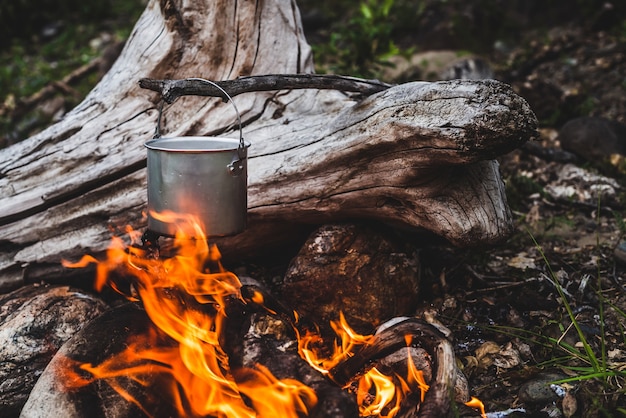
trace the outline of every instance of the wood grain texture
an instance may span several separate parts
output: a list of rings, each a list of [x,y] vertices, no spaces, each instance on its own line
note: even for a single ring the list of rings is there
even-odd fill
[[[379,220],[414,230],[429,230],[458,245],[492,243],[504,237],[511,228],[511,218],[495,157],[517,147],[535,134],[536,120],[526,103],[505,84],[494,81],[451,81],[434,83],[415,82],[392,87],[361,100],[336,90],[281,90],[242,94],[235,99],[242,117],[245,139],[252,143],[249,152],[249,229],[243,234],[217,241],[224,255],[253,254],[300,224],[314,224],[351,218]],[[304,74],[313,72],[311,50],[304,38],[297,7],[291,0],[267,0],[258,2],[202,1],[152,1],[140,18],[117,62],[84,101],[56,124],[37,135],[0,152],[0,287],[14,287],[58,265],[62,258],[76,259],[84,254],[103,252],[111,236],[128,224],[137,229],[145,228],[146,184],[144,143],[151,138],[156,124],[159,95],[140,88],[139,79],[182,79],[194,76],[217,81],[264,74]],[[236,118],[231,105],[217,98],[185,96],[163,110],[162,131],[166,136],[199,135],[236,136]]]

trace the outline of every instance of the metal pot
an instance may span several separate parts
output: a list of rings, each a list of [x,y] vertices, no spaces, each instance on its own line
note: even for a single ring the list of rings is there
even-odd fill
[[[237,234],[245,229],[247,216],[247,148],[251,145],[243,140],[241,121],[238,110],[226,92],[214,83],[207,80],[203,80],[220,89],[232,103],[237,113],[240,131],[240,139],[216,137],[205,137],[199,136],[160,138],[159,123],[157,125],[156,139],[146,142],[147,155],[148,203],[148,230],[161,235],[173,236],[182,225],[189,220],[187,215],[192,215],[203,224],[206,236],[224,236]],[[163,216],[169,212],[173,212],[172,216]]]

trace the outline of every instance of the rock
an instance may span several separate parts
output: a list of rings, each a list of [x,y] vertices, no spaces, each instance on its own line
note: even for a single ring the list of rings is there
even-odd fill
[[[626,155],[626,125],[620,123],[616,121],[600,117],[580,117],[569,121],[560,129],[558,139],[562,148],[575,154],[584,160],[598,164],[606,164],[614,154]]]
[[[551,383],[558,380],[566,378],[565,375],[557,373],[541,373],[522,385],[519,390],[519,400],[525,403],[540,404],[553,402],[559,399],[559,396],[551,386]]]
[[[418,80],[427,80],[431,81],[440,80],[465,79],[477,80],[494,78],[494,73],[487,61],[477,56],[469,55],[462,55],[459,51],[443,50],[435,50],[416,53],[409,58],[399,55],[391,57],[389,61],[393,65],[382,68],[382,79],[391,82],[402,82]]]
[[[324,225],[313,233],[290,264],[281,287],[282,299],[301,314],[310,318],[320,325],[327,325],[329,320],[337,320],[342,310],[351,327],[365,331],[393,317],[413,314],[419,287],[419,263],[416,249],[389,234],[366,226],[355,224]]]
[[[59,348],[88,322],[103,313],[108,307],[104,302],[79,290],[64,286],[29,285],[0,297],[0,416],[5,417],[17,416],[25,403],[31,391],[42,372]]]
[[[99,365],[128,348],[132,341],[142,343],[149,340],[147,336],[152,324],[146,313],[135,304],[126,303],[115,306],[96,318],[65,342],[52,359],[37,382],[21,412],[20,418],[46,418],[51,416],[67,418],[99,417],[134,418],[151,416],[156,417],[177,416],[171,404],[168,390],[161,386],[162,382],[157,379],[157,373],[144,372],[139,380],[130,372],[125,376],[116,376],[114,372],[108,377],[91,381],[91,373],[79,369],[77,365],[85,363]],[[137,402],[131,402],[114,389],[118,387]],[[88,384],[77,383],[84,378]],[[138,350],[144,349],[144,345],[138,344]]]
[[[602,206],[620,206],[618,194],[623,189],[615,179],[596,174],[590,171],[572,164],[564,164],[557,172],[557,178],[551,181],[545,186],[544,190],[550,197],[556,201],[567,202],[578,202],[592,208],[597,206],[600,198]]]
[[[440,73],[440,77],[442,80],[465,79],[474,80],[489,79],[493,79],[495,75],[492,69],[487,61],[479,57],[464,57],[453,62],[449,65]]]
[[[428,51],[415,53],[410,58],[400,55],[390,57],[389,62],[393,65],[382,68],[382,79],[391,82],[402,82],[418,80],[428,80],[433,81],[438,79],[441,72],[453,62],[455,62],[459,57],[457,52],[449,50],[443,50],[439,51]]]
[[[614,252],[614,256],[617,262],[623,265],[626,265],[626,241],[622,241],[615,247]]]

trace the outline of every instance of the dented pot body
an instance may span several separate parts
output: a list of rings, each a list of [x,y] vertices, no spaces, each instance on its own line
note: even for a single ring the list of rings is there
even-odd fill
[[[245,229],[247,217],[247,149],[250,145],[238,139],[215,137],[188,136],[152,139],[145,144],[147,152],[148,206],[148,229],[161,235],[172,236],[188,221],[188,215],[193,215],[204,225],[206,236],[225,236],[237,234]]]

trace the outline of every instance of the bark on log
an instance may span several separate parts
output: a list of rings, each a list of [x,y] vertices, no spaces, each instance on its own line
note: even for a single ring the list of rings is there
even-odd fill
[[[516,147],[534,134],[536,120],[526,103],[501,82],[454,81],[438,83],[411,83],[390,88],[360,101],[334,90],[299,90],[250,93],[237,98],[246,137],[252,144],[249,155],[249,230],[244,234],[218,242],[225,256],[251,254],[268,247],[268,242],[293,228],[293,224],[314,223],[353,217],[380,220],[410,228],[431,230],[456,244],[489,243],[501,238],[512,226],[497,163],[489,159]],[[0,151],[0,287],[10,288],[54,270],[62,258],[76,259],[85,253],[100,253],[108,244],[110,235],[129,225],[145,228],[146,183],[144,142],[151,138],[156,123],[158,96],[139,88],[139,78],[174,79],[196,77],[219,81],[257,74],[297,74],[313,72],[310,49],[303,36],[299,13],[293,0],[233,3],[227,0],[191,2],[151,0],[116,63],[85,100],[57,124],[27,140]],[[164,111],[163,128],[170,135],[215,135],[232,131],[236,122],[231,106],[216,99],[185,97]]]
[[[388,89],[391,85],[375,80],[366,80],[352,77],[333,75],[299,74],[274,74],[270,75],[240,77],[235,80],[218,81],[214,82],[232,97],[245,93],[264,91],[303,89],[324,89],[337,90],[345,92],[355,92],[365,96]],[[170,80],[155,80],[146,78],[139,80],[140,87],[158,92],[167,103],[172,103],[178,98],[185,95],[220,97],[228,99],[222,91],[210,84],[198,79]]]

